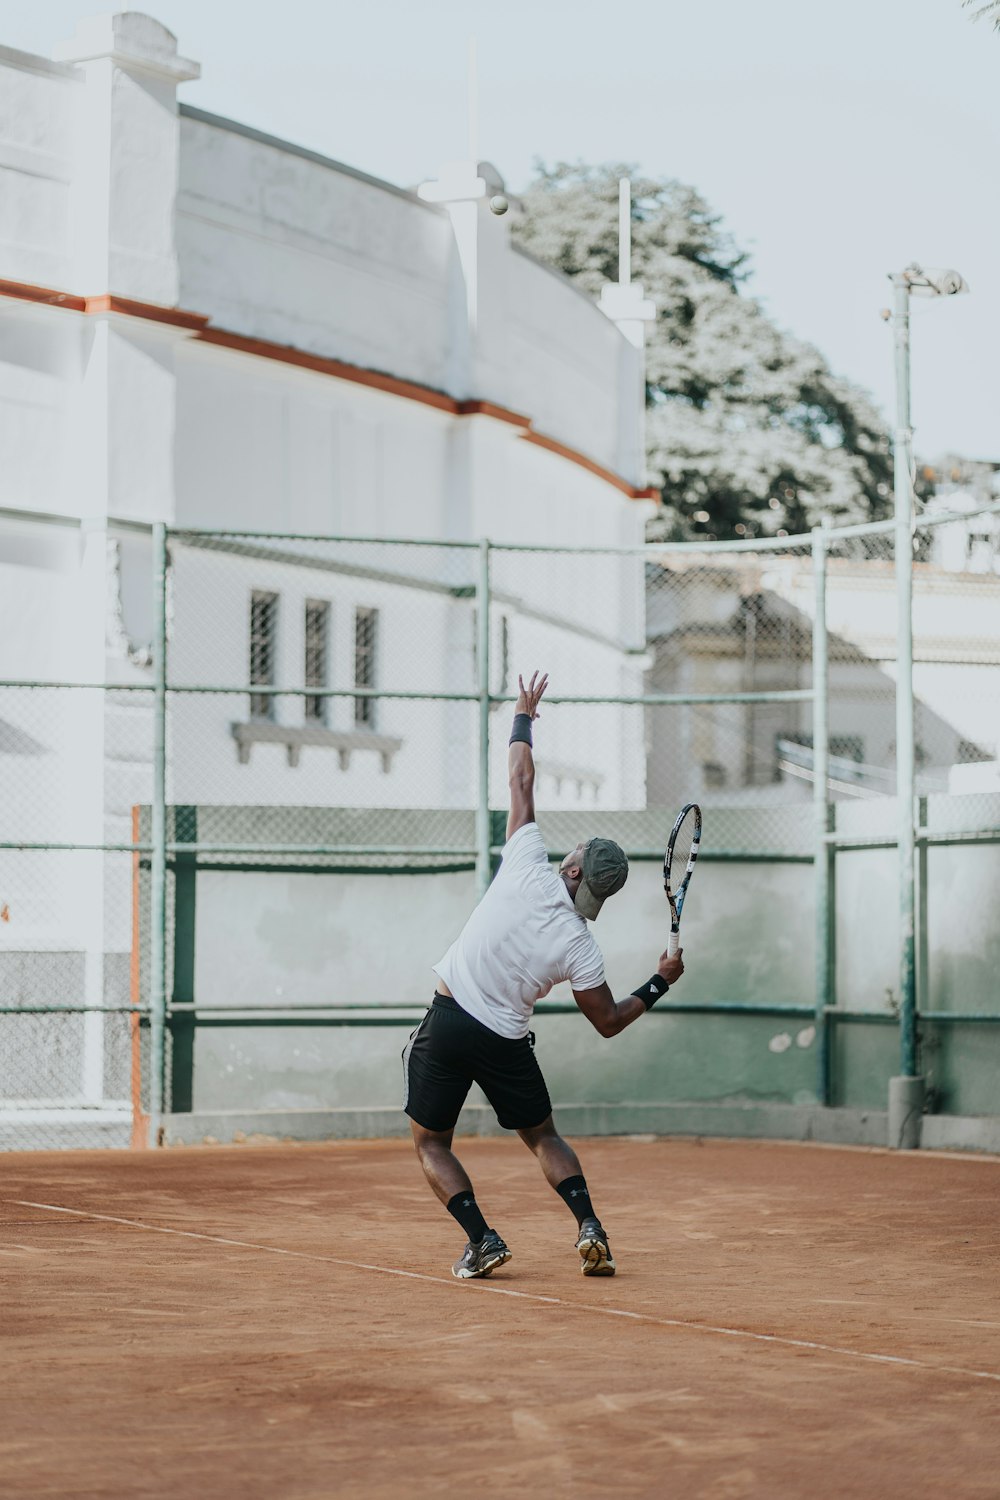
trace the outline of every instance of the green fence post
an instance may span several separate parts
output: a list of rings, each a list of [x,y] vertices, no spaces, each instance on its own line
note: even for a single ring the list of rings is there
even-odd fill
[[[490,542],[484,537],[480,542],[477,594],[478,736],[478,767],[476,821],[477,883],[479,895],[483,895],[489,886],[491,878],[491,826],[489,809],[490,695]]]
[[[916,929],[916,981],[917,1015],[930,1008],[929,922],[928,852],[929,848],[926,832],[928,812],[928,797],[922,796],[917,799],[917,820],[918,830],[916,842],[917,860]]]
[[[153,782],[151,816],[150,911],[150,1078],[149,1145],[155,1147],[161,1144],[165,1073],[166,877],[166,654],[167,644],[166,611],[167,546],[165,523],[158,522],[153,525],[153,609],[152,654],[154,697],[153,726]]]
[[[190,1113],[193,1107],[193,1079],[196,1018],[194,1010],[180,1011],[175,1008],[181,1005],[193,1007],[196,998],[194,985],[195,967],[197,873],[197,852],[193,849],[185,851],[177,849],[173,856],[174,886],[173,978],[169,1026],[170,1044],[169,1113]],[[198,841],[198,806],[177,805],[173,812],[175,842],[196,845]]]
[[[827,576],[827,540],[825,524],[812,529],[812,550],[814,593],[814,615],[812,645],[812,676],[813,800],[815,843],[814,876],[815,904],[815,1027],[817,1051],[816,1091],[818,1103],[825,1106],[830,1102],[829,1036],[830,1024],[828,1008],[832,1003],[833,945],[833,846],[826,837],[831,825],[831,809],[828,799],[829,751],[828,706],[828,644],[826,602]]]
[[[508,813],[506,809],[493,809],[490,813],[491,839],[491,879],[499,867],[501,856],[497,851],[506,843],[506,827],[508,819]]]

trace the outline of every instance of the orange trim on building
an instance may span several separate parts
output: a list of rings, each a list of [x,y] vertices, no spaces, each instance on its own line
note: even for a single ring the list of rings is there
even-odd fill
[[[618,489],[630,499],[659,499],[659,491],[653,487],[638,489],[622,478],[593,460],[552,438],[530,429],[523,434],[524,440],[536,446],[541,447],[582,467]]]
[[[88,315],[100,313],[116,313],[141,319],[179,327],[187,330],[199,332],[210,322],[209,316],[188,312],[178,309],[116,296],[112,294],[104,294],[100,296],[86,298],[83,310]]]
[[[487,400],[458,400],[435,388],[288,346],[211,327],[209,316],[107,294],[87,298],[34,285],[0,279],[0,296],[73,310],[88,315],[113,313],[182,328],[192,333],[196,341],[302,368],[426,405],[456,417],[483,415],[519,428],[523,439],[545,449],[595,475],[630,499],[659,499],[659,491],[653,487],[638,488],[579,451],[534,430],[530,418]]]
[[[0,279],[0,295],[30,302],[54,305],[80,312],[86,311],[86,299],[72,294],[34,285]]]
[[[423,385],[357,366],[330,357],[313,354],[293,346],[281,345],[265,340],[245,336],[206,326],[195,335],[197,341],[303,368],[429,405],[452,415],[458,415],[458,403],[445,393]]]
[[[464,400],[456,403],[457,414],[461,416],[482,415],[522,428],[525,432],[530,431],[532,424],[530,418],[489,401],[477,400]]]

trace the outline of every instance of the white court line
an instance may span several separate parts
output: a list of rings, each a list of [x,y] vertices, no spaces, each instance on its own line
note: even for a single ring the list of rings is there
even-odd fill
[[[685,1320],[657,1317],[649,1314],[516,1290],[480,1278],[480,1289],[485,1292],[607,1316],[623,1318],[654,1326],[673,1328],[826,1353],[848,1358],[986,1380],[1000,1383],[1000,1373],[936,1364],[906,1357],[866,1352],[819,1342]],[[456,1287],[456,1280],[314,1253],[298,1251],[198,1232],[153,1225],[132,1219],[25,1200],[9,1200],[20,1206],[122,1225],[142,1230],[293,1258],[432,1283],[452,1288]]]

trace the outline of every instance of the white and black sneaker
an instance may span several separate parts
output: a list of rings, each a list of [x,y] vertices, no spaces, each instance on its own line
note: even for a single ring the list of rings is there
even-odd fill
[[[452,1275],[459,1279],[469,1279],[489,1276],[497,1267],[511,1260],[511,1252],[496,1230],[487,1230],[482,1241],[477,1244],[467,1243],[463,1256],[452,1266]]]
[[[597,1218],[587,1218],[582,1222],[576,1247],[581,1257],[581,1271],[584,1276],[614,1276],[616,1269],[615,1262],[612,1256],[606,1232]]]

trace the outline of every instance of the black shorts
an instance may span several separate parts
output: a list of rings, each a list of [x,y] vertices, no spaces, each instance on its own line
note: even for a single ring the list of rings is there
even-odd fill
[[[551,1112],[551,1102],[543,1076],[534,1055],[532,1035],[516,1039],[503,1038],[463,1010],[454,999],[435,993],[431,1007],[403,1050],[404,1086],[403,1110],[411,1119],[428,1130],[444,1132],[454,1128],[473,1082],[481,1086],[503,1129],[528,1129],[544,1123]]]

